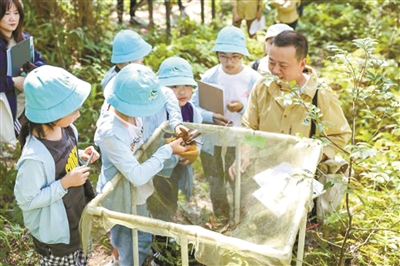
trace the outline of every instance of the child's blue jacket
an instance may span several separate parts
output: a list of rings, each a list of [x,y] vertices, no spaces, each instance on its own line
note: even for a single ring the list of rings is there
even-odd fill
[[[66,211],[62,197],[67,194],[68,190],[63,189],[60,180],[55,181],[55,165],[54,160],[50,153],[47,149],[36,137],[29,135],[20,158],[17,163],[18,172],[14,189],[15,198],[22,211],[25,226],[34,237],[43,243],[52,244],[60,243],[69,244],[70,238],[69,225]],[[72,124],[71,126],[77,139],[77,130]]]

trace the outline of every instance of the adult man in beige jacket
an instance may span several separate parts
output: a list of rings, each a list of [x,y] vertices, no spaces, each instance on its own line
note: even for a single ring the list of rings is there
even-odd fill
[[[303,101],[311,103],[315,95],[321,112],[320,122],[324,125],[323,131],[316,130],[315,135],[326,137],[331,143],[323,148],[323,156],[322,161],[328,159],[333,159],[336,153],[345,146],[351,135],[351,130],[341,108],[338,98],[325,84],[320,81],[314,73],[305,71],[306,65],[306,58],[308,51],[308,43],[306,38],[301,34],[294,31],[285,31],[275,36],[269,55],[269,69],[271,73],[279,78],[279,81],[272,80],[266,77],[258,81],[254,86],[249,98],[248,104],[242,119],[242,126],[248,128],[274,133],[278,133],[294,135],[310,136],[311,125],[303,122],[308,117],[308,113],[304,106],[293,101],[284,101],[284,94],[291,91],[287,82],[295,83],[302,93],[300,95]],[[232,178],[236,175],[236,166],[234,165],[228,170]],[[246,162],[242,162],[242,167],[241,171],[245,172]]]

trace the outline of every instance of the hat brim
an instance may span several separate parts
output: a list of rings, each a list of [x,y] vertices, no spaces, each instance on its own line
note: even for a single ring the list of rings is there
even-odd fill
[[[113,91],[115,80],[115,76],[111,78],[107,84],[103,91],[103,95],[106,100],[107,100]]]
[[[32,122],[41,124],[54,122],[62,118],[67,116],[80,108],[88,97],[91,91],[91,84],[82,80],[77,79],[77,83],[75,88],[66,99],[57,105],[51,107],[47,109],[35,109],[29,105],[28,101],[25,112],[26,117]],[[56,87],[52,89],[57,89]]]
[[[140,49],[128,54],[122,55],[112,55],[111,62],[114,64],[125,63],[135,61],[145,57],[147,55],[151,52],[152,48],[153,47],[149,44],[145,42],[144,42],[139,46],[141,47]]]
[[[183,85],[187,85],[197,87],[197,83],[193,78],[187,77],[176,77],[160,78],[159,76],[159,81],[161,86],[165,86],[167,87],[172,86]]]
[[[116,110],[128,116],[135,117],[146,117],[151,116],[159,112],[166,102],[166,99],[164,95],[161,91],[161,88],[158,88],[157,92],[157,96],[153,99],[152,99],[150,105],[149,102],[145,102],[142,104],[137,103],[133,104],[124,99],[119,98],[115,93],[110,93],[110,94],[107,100],[109,104],[113,106]]]
[[[249,56],[249,52],[248,52],[247,48],[229,44],[215,44],[212,50],[212,51],[217,52],[232,53],[236,53],[241,54],[245,56]]]

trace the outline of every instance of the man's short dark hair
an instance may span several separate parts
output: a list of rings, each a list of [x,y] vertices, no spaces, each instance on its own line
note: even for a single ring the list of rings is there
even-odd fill
[[[284,31],[274,37],[273,41],[273,45],[280,47],[294,46],[296,50],[296,57],[298,61],[299,61],[306,57],[308,52],[308,42],[305,36],[295,31]]]

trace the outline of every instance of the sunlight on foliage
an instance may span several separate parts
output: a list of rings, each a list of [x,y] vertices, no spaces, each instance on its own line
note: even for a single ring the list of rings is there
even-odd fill
[[[342,265],[397,265],[399,261],[400,243],[400,120],[399,66],[400,36],[398,31],[400,7],[395,1],[388,0],[370,1],[318,1],[304,0],[305,10],[296,29],[308,38],[310,49],[308,64],[316,68],[322,78],[339,96],[346,116],[354,131],[352,141],[346,148],[350,155],[346,158],[352,167],[347,196],[336,213],[331,214],[320,227],[308,230],[304,265],[336,265],[341,261]],[[42,53],[47,63],[63,67],[92,84],[92,92],[81,110],[81,117],[75,122],[79,130],[79,147],[93,145],[93,136],[100,107],[103,101],[103,93],[100,83],[110,64],[112,39],[119,30],[129,27],[139,32],[139,27],[118,24],[112,15],[116,4],[112,1],[55,1],[25,0],[24,5],[25,11],[25,30],[33,35],[36,49]],[[168,36],[163,28],[155,28],[142,35],[153,47],[153,51],[144,59],[144,63],[156,71],[163,60],[169,56],[178,55],[188,60],[191,64],[197,80],[204,71],[218,63],[218,58],[211,50],[219,30],[229,23],[231,7],[223,1],[217,1],[218,17],[207,26],[187,19],[180,19]],[[17,172],[15,164],[20,154],[20,149],[1,146],[0,168],[0,260],[8,265],[33,265],[39,261],[30,237],[23,226],[21,214],[14,201],[13,188]],[[207,224],[211,207],[204,204],[196,210],[184,204],[180,204],[179,208],[186,223],[192,219],[204,219],[197,224]],[[244,60],[246,64],[261,56],[263,52],[264,32],[259,32],[256,39],[247,40],[250,56]],[[202,176],[197,176],[194,190],[195,204],[206,202],[208,191]],[[307,105],[311,117],[303,123],[319,120],[320,111],[311,105]],[[95,183],[100,170],[100,163],[96,162],[92,167],[91,180]],[[78,4],[87,5],[93,11],[89,14],[79,12]],[[273,21],[272,10],[265,9],[268,25]],[[100,239],[100,245],[109,250],[108,238]],[[322,130],[324,125],[317,122],[317,127]],[[324,143],[328,143],[328,139],[320,138]],[[296,101],[292,96],[288,101]]]

